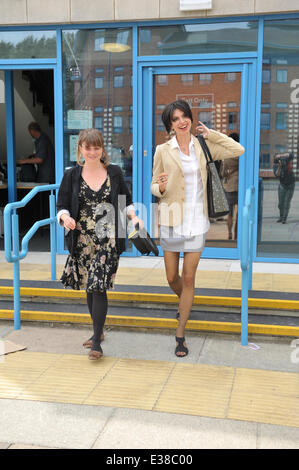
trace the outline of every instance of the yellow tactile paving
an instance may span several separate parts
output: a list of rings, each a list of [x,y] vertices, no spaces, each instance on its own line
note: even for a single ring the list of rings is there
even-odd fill
[[[299,427],[299,374],[265,370],[246,369],[211,365],[124,359],[105,357],[99,361],[89,361],[85,355],[64,355],[22,351],[4,357],[0,365],[0,398],[83,404],[141,409],[228,419],[233,419],[288,426]]]
[[[228,417],[232,419],[247,420],[258,422],[280,425],[285,425],[299,427],[299,374],[275,371],[268,371],[249,369],[237,369],[234,386],[232,392],[230,407]]]
[[[171,413],[176,413],[225,418],[229,402],[234,376],[234,369],[232,368],[201,364],[177,364],[163,391],[155,408],[156,411],[165,411]]]
[[[95,369],[93,363],[86,364],[86,356],[68,355],[63,357],[50,367],[33,383],[27,385],[18,397],[20,399],[25,399],[41,401],[47,401],[68,402],[80,404],[86,399],[93,389],[115,363],[116,359],[112,358],[104,358],[101,364],[101,368]]]
[[[150,410],[154,407],[160,392],[164,385],[174,365],[174,363],[154,361],[146,361],[126,359],[120,359],[104,380],[98,385],[90,396],[85,402],[85,404],[123,407]]]

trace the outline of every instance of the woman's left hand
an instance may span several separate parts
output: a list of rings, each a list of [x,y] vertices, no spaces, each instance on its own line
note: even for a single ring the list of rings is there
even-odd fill
[[[200,134],[205,138],[207,138],[210,132],[210,129],[206,126],[200,121],[198,121],[199,125],[196,128],[196,129],[199,133]]]

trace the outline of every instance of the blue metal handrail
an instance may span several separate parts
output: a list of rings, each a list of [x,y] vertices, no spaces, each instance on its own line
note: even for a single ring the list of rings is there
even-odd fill
[[[37,186],[30,191],[21,201],[13,202],[6,205],[4,211],[4,233],[5,255],[7,261],[13,263],[14,316],[14,330],[20,329],[20,273],[19,264],[21,259],[25,258],[28,252],[28,242],[40,227],[50,224],[50,240],[51,262],[51,279],[56,281],[56,211],[55,196],[52,192],[60,187],[57,183],[48,185]],[[23,208],[36,194],[45,191],[52,191],[49,197],[50,217],[37,221],[33,225],[22,239],[21,253],[19,249],[19,217],[17,213],[17,209]]]
[[[246,190],[245,201],[242,212],[242,224],[241,247],[240,261],[242,272],[242,282],[241,315],[241,344],[246,347],[248,343],[248,293],[249,289],[252,289],[252,272],[253,250],[253,228],[254,218],[255,188],[251,187]]]

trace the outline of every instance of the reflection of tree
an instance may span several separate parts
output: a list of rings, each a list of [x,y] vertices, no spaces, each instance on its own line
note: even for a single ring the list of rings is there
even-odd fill
[[[52,57],[56,56],[56,37],[49,38],[43,37],[38,39],[31,35],[27,37],[22,41],[15,44],[8,42],[4,41],[0,41],[0,58],[43,58]]]

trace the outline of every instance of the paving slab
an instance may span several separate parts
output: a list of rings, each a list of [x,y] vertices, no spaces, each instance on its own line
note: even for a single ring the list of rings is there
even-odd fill
[[[239,335],[220,334],[207,334],[200,354],[198,362],[208,364],[216,364],[225,366],[271,370],[295,372],[299,373],[299,362],[294,359],[292,354],[294,351],[294,338],[280,337],[270,337],[253,335],[249,337],[248,346],[242,346]]]
[[[93,444],[97,439],[101,431],[105,426],[112,412],[112,408],[107,407],[87,406],[58,403],[38,402],[33,401],[1,399],[0,404],[1,425],[0,430],[0,441],[33,446],[60,448],[71,448],[78,449],[91,448]]]
[[[267,424],[259,424],[258,448],[263,449],[299,449],[299,428],[290,427],[286,426],[275,426]]]
[[[92,447],[98,449],[112,448],[117,449],[223,449],[255,449],[257,442],[257,427],[256,423],[223,420],[166,413],[138,410],[118,409],[111,416],[109,421]]]

